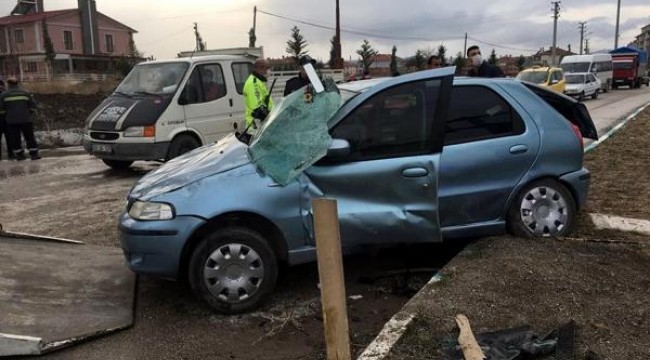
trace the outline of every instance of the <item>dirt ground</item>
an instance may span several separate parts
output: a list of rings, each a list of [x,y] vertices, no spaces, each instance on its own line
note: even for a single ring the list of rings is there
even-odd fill
[[[75,94],[36,94],[35,97],[40,106],[40,115],[35,118],[35,127],[37,131],[83,128],[86,117],[105,99],[106,94],[77,95]]]
[[[460,313],[467,314],[475,334],[529,325],[540,337],[574,319],[578,327],[575,345],[576,359],[586,359],[589,352],[592,359],[650,359],[650,308],[648,267],[650,263],[650,237],[638,234],[596,229],[584,213],[595,212],[650,220],[650,190],[647,161],[650,157],[650,109],[647,109],[618,133],[586,155],[585,165],[593,174],[588,204],[572,238],[539,241],[509,237],[482,239],[470,245],[442,271],[442,282],[431,286],[417,296],[405,310],[417,313],[417,318],[392,351],[388,359],[441,359],[441,348],[448,346],[458,334],[454,316]],[[631,242],[626,244],[606,242],[612,240]]]

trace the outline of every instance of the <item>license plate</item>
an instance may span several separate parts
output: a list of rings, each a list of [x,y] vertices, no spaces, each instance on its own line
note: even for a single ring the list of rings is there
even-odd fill
[[[108,144],[92,144],[92,152],[95,153],[112,153],[112,145]]]

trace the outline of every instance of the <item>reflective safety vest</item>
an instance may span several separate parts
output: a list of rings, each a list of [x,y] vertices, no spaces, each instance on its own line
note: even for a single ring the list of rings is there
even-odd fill
[[[267,86],[267,82],[262,80],[253,74],[250,74],[244,85],[243,92],[245,107],[246,126],[248,126],[252,123],[254,119],[252,115],[253,111],[264,104],[264,100],[269,93]],[[268,110],[270,111],[274,106],[272,98],[269,97]]]

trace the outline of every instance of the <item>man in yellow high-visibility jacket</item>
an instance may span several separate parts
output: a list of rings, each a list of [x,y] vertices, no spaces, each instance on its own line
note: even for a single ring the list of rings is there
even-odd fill
[[[269,61],[262,59],[257,59],[253,66],[253,71],[246,81],[243,89],[243,93],[245,105],[245,109],[246,127],[256,128],[257,126],[254,122],[255,119],[264,120],[273,107],[273,102],[270,96],[267,86],[267,74],[270,68]]]

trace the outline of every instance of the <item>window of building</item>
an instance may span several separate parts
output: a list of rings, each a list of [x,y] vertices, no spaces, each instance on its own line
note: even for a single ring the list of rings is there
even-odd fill
[[[520,134],[524,132],[525,126],[519,114],[500,96],[489,88],[481,86],[459,86],[453,88],[447,123],[445,123],[445,144],[449,145],[489,139]]]
[[[235,81],[236,89],[239,94],[243,94],[243,88],[248,77],[252,72],[252,64],[248,62],[244,63],[233,63],[232,68],[234,76]]]
[[[343,119],[332,131],[332,137],[347,140],[350,144],[351,152],[347,160],[354,161],[400,157],[431,153],[433,148],[433,138],[432,129],[441,81],[440,79],[422,81],[399,85],[377,94],[360,105]]]
[[[64,39],[64,49],[67,50],[72,50],[74,49],[73,42],[73,36],[72,31],[65,30],[63,31]]]
[[[38,71],[38,67],[36,62],[31,61],[26,63],[26,67],[25,71],[27,72],[34,73]]]
[[[114,48],[113,37],[111,34],[106,34],[105,37],[106,46],[106,50],[109,54],[110,53],[114,52]]]
[[[14,37],[15,43],[24,43],[24,34],[23,29],[15,29],[14,32]]]

